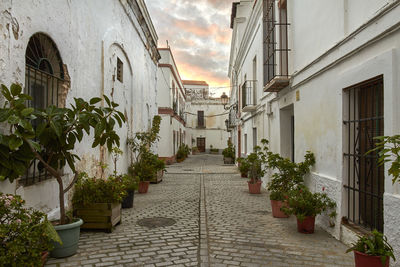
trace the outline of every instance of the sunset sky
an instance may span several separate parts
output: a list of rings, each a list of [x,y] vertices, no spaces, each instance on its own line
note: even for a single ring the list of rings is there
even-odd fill
[[[158,47],[167,47],[166,39],[167,40],[175,58],[182,80],[205,80],[211,87],[229,86],[229,80],[227,76],[228,63],[229,59],[231,33],[230,24],[230,18],[231,8],[233,0],[146,0],[146,4],[159,37]],[[217,97],[224,91],[229,93],[229,88],[212,89]]]

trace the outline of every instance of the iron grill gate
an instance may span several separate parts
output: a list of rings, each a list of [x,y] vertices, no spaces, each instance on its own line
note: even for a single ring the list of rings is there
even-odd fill
[[[383,135],[384,124],[383,109],[384,105],[383,96],[383,77],[380,76],[367,81],[344,90],[345,96],[344,109],[344,113],[346,120],[344,120],[346,140],[347,142],[344,155],[345,159],[346,176],[345,185],[347,201],[347,214],[349,221],[369,229],[376,229],[383,232],[383,204],[384,182],[384,170],[383,166],[378,166],[377,161],[378,157],[377,153],[365,154],[375,147],[375,142],[374,137]]]
[[[25,93],[32,96],[34,99],[29,104],[33,107],[37,109],[43,109],[48,106],[53,105],[57,106],[58,102],[59,89],[64,81],[60,78],[43,71],[27,65],[25,73]],[[27,171],[26,175],[19,180],[21,184],[26,185],[30,185],[43,180],[47,179],[51,177],[39,162],[38,160],[34,160]],[[33,127],[36,127],[37,122],[33,121]]]

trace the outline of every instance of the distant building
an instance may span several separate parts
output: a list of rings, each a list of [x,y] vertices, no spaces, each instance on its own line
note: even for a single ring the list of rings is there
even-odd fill
[[[209,85],[204,81],[194,81],[184,80],[183,83],[185,87],[187,96],[186,108],[187,120],[186,127],[191,140],[191,145],[192,147],[196,146],[200,152],[209,152],[211,147],[215,149],[219,149],[220,151],[227,146],[228,134],[225,123],[228,118],[228,111],[225,110],[220,98],[214,98],[209,96]]]
[[[157,91],[158,113],[162,117],[160,128],[160,139],[158,143],[158,153],[160,158],[165,160],[168,163],[173,163],[178,149],[181,144],[188,144],[186,130],[186,124],[185,120],[186,116],[185,112],[186,100],[185,89],[181,79],[172,53],[170,48],[159,48],[159,50],[161,57],[158,67]]]

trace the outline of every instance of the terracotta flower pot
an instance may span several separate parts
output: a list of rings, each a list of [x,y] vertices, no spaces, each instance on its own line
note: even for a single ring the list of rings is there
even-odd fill
[[[248,176],[248,174],[246,173],[241,173],[241,177],[243,178],[247,178]]]
[[[138,192],[141,193],[147,193],[150,182],[148,181],[140,181],[139,184]]]
[[[47,251],[43,251],[45,252],[42,252],[41,258],[42,262],[42,266],[44,266],[46,262],[49,255],[49,252]]]
[[[273,217],[278,218],[288,218],[289,216],[287,215],[280,209],[282,206],[287,207],[287,202],[274,200],[271,200],[272,213]]]
[[[300,221],[297,217],[297,226],[298,232],[306,234],[310,234],[314,233],[315,221],[315,217],[313,216],[306,216],[303,221]]]
[[[252,194],[260,194],[261,186],[262,182],[260,181],[255,182],[257,183],[252,183],[250,180],[248,183],[249,193]]]
[[[381,258],[380,256],[375,256],[367,255],[367,254],[356,251],[354,251],[355,267],[383,267],[381,266],[389,267],[390,257],[388,257],[387,256],[385,265],[382,265]]]

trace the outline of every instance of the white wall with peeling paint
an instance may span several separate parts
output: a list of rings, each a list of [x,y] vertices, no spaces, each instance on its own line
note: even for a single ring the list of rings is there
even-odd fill
[[[120,109],[127,117],[127,123],[117,131],[121,138],[121,147],[125,154],[118,162],[118,172],[125,173],[130,161],[130,154],[126,145],[126,138],[132,136],[134,132],[148,129],[152,117],[157,114],[156,91],[158,53],[156,49],[157,37],[148,16],[144,21],[138,22],[129,3],[125,0],[118,1],[106,0],[99,5],[99,1],[66,1],[58,0],[16,1],[6,0],[0,2],[0,82],[9,85],[13,82],[25,83],[25,52],[30,37],[37,32],[45,33],[54,41],[57,46],[64,64],[67,65],[71,81],[71,88],[67,96],[67,105],[72,102],[74,97],[80,97],[87,99],[104,94],[112,95],[113,100],[120,105]],[[31,206],[42,209],[53,217],[58,217],[58,196],[57,183],[53,178],[31,186],[16,188],[16,183],[0,182],[0,191],[20,194],[27,202]],[[99,171],[98,162],[102,158],[100,148],[92,149],[90,145],[92,140],[86,136],[81,144],[77,146],[76,153],[82,157],[82,161],[77,164],[79,169],[88,172],[92,175],[97,175]],[[117,56],[123,63],[123,82],[118,81],[115,77],[116,72]],[[105,161],[110,164],[109,172],[113,171],[110,156],[105,150]],[[139,10],[146,13],[144,3],[139,1]],[[66,170],[65,180],[71,177],[70,171]],[[143,27],[150,29],[150,34],[146,34]]]

